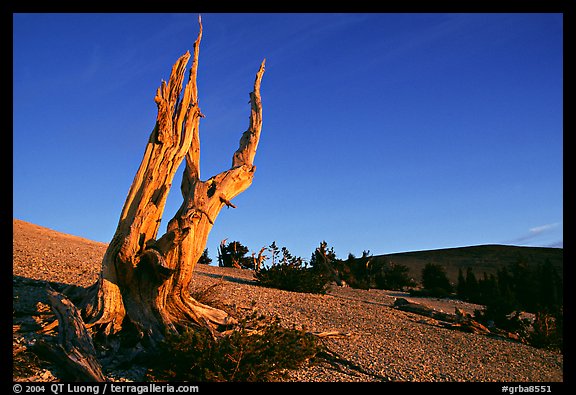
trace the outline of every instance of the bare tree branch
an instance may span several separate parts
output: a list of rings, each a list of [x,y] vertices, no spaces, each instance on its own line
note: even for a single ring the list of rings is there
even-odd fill
[[[262,123],[262,106],[260,92],[260,87],[262,78],[265,68],[265,58],[261,64],[255,80],[253,92],[250,93],[250,98],[251,110],[250,121],[248,130],[244,132],[241,138],[238,150],[234,153],[232,167],[233,168],[244,165],[252,166],[259,140]]]

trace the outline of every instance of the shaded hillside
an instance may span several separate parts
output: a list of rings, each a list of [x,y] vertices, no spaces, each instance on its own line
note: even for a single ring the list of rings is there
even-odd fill
[[[371,257],[373,263],[379,263],[383,261],[389,261],[407,266],[410,270],[410,274],[416,281],[420,281],[423,267],[430,262],[442,265],[446,270],[449,280],[455,284],[457,280],[459,267],[465,272],[469,266],[477,276],[481,276],[484,272],[488,274],[496,274],[498,268],[514,263],[520,260],[531,266],[549,260],[562,274],[563,262],[563,248],[527,247],[499,245],[481,245],[476,246],[429,250],[379,255]]]

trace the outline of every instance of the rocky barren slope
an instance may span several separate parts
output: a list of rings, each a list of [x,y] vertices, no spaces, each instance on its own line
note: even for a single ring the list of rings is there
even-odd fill
[[[413,298],[401,293],[381,290],[362,290],[333,287],[327,295],[302,294],[261,287],[253,280],[251,271],[202,265],[197,265],[193,288],[201,290],[217,282],[217,297],[228,309],[240,312],[255,309],[265,314],[278,315],[287,326],[293,324],[311,331],[337,331],[351,334],[348,336],[328,339],[329,347],[354,364],[361,367],[361,371],[344,364],[336,366],[323,363],[304,366],[299,370],[289,372],[287,381],[390,381],[563,382],[563,357],[560,353],[538,349],[513,341],[445,328],[432,318],[398,310],[392,307],[396,297],[405,297],[451,313],[457,307],[471,313],[476,306],[454,301]],[[45,299],[45,288],[47,283],[89,286],[97,279],[106,244],[64,234],[19,220],[13,220],[13,379],[19,381],[58,381],[58,367],[40,361],[29,349],[39,336],[36,332],[51,313]],[[145,366],[135,366],[125,371],[106,371],[107,377],[113,381],[140,380]]]

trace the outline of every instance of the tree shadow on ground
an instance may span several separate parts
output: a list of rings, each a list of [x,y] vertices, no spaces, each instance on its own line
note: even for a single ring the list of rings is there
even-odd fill
[[[13,381],[53,381],[63,377],[61,371],[52,363],[47,362],[37,354],[36,346],[43,341],[48,341],[55,336],[40,332],[56,319],[48,301],[47,290],[51,288],[59,292],[74,294],[79,294],[86,288],[64,283],[40,280],[14,275],[12,285],[13,301],[12,305],[13,315],[12,321],[13,329]]]
[[[253,285],[259,285],[259,284],[255,279],[253,280],[237,277],[226,275],[211,273],[198,273],[196,274],[201,275],[209,277],[218,279],[222,279],[226,281],[235,283]]]
[[[13,294],[13,321],[17,322],[24,317],[41,314],[45,311],[42,305],[48,305],[47,290],[49,287],[59,292],[63,292],[71,295],[80,293],[87,288],[74,285],[57,282],[33,279],[22,276],[18,276],[14,275],[12,284]]]

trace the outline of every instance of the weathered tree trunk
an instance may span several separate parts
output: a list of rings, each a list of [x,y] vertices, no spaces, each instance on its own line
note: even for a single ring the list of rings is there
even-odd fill
[[[334,268],[331,263],[331,259],[328,256],[326,249],[326,244],[324,241],[315,251],[316,257],[316,261],[321,264],[325,272],[332,277],[333,281],[335,281],[338,286],[346,287],[347,285],[345,281],[341,277],[337,269]]]
[[[259,271],[263,263],[267,258],[263,253],[266,249],[266,247],[263,247],[259,252],[257,258],[255,253],[252,253],[252,256],[254,271],[257,272]]]
[[[262,123],[262,110],[260,94],[260,85],[264,69],[264,60],[257,74],[253,90],[250,94],[251,111],[249,128],[242,136],[238,150],[234,153],[231,168],[205,181],[200,181],[200,165],[199,124],[202,114],[199,107],[196,80],[202,23],[194,45],[192,65],[187,83],[181,96],[184,76],[190,53],[185,54],[174,64],[168,84],[163,81],[155,97],[158,109],[156,125],[151,134],[141,163],[128,194],[116,231],[103,258],[101,274],[85,304],[84,312],[89,327],[107,336],[118,332],[129,322],[143,338],[153,342],[191,322],[214,327],[235,322],[225,312],[200,304],[190,296],[190,285],[195,265],[205,249],[208,235],[221,209],[225,206],[235,207],[230,201],[250,186],[255,170],[253,162],[259,140]],[[181,187],[183,204],[168,224],[166,233],[157,239],[158,230],[167,197],[174,176],[183,159],[185,166]]]

